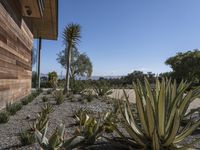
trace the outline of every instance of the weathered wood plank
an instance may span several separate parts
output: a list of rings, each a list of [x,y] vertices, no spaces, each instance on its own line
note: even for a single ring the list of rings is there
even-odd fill
[[[0,108],[4,107],[7,102],[11,101],[15,101],[25,96],[30,93],[31,89],[32,69],[32,57],[31,59],[33,40],[33,36],[26,24],[20,15],[18,8],[17,3],[13,3],[10,1],[6,1],[7,5],[10,5],[10,8],[5,9],[0,1]]]

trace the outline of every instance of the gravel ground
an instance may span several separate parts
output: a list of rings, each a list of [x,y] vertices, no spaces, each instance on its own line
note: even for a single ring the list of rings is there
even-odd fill
[[[63,101],[65,102],[60,105],[55,105],[54,99],[53,99],[51,95],[46,95],[44,91],[43,93],[38,96],[34,101],[25,106],[13,116],[11,116],[9,122],[5,124],[0,124],[0,150],[5,150],[6,148],[12,150],[38,150],[39,148],[37,144],[21,147],[13,147],[19,145],[20,145],[19,137],[18,135],[21,130],[24,130],[29,128],[28,120],[26,118],[29,114],[31,119],[35,118],[35,115],[40,111],[40,107],[43,103],[41,98],[45,95],[49,98],[49,102],[53,104],[54,111],[50,114],[49,128],[47,136],[51,135],[52,131],[62,122],[66,125],[66,138],[72,137],[75,127],[70,125],[74,123],[75,123],[73,118],[72,117],[74,111],[80,109],[80,108],[84,108],[94,113],[102,112],[106,112],[110,110],[111,110],[112,106],[111,102],[107,100],[108,101],[100,100],[95,100],[89,103],[84,103],[79,101],[80,97],[80,95],[75,95],[72,102],[69,100]],[[191,136],[184,142],[190,142],[194,136],[200,138],[200,134],[196,134],[198,135]],[[200,149],[200,143],[196,145],[196,149]]]
[[[29,128],[29,124],[27,119],[26,119],[29,114],[30,116],[30,120],[35,118],[36,114],[40,111],[40,108],[44,102],[42,102],[42,98],[44,95],[44,93],[39,95],[36,99],[27,105],[23,106],[21,110],[17,112],[14,116],[11,116],[9,122],[5,124],[0,124],[0,150],[8,149],[13,150],[15,149],[20,150],[37,150],[39,149],[37,144],[35,144],[30,146],[18,147],[18,148],[15,146],[20,145],[19,137],[20,130],[24,130]],[[71,127],[71,124],[75,123],[73,118],[72,117],[74,111],[79,109],[81,108],[89,110],[95,113],[100,112],[105,112],[111,109],[112,105],[105,102],[99,100],[95,100],[89,103],[85,103],[79,102],[80,95],[75,95],[75,96],[72,103],[70,100],[66,100],[60,105],[55,105],[54,99],[53,99],[51,95],[46,95],[49,99],[50,103],[54,104],[53,107],[54,111],[49,115],[50,120],[49,121],[49,128],[47,136],[51,135],[52,131],[61,123],[64,123],[66,126],[66,138],[67,138],[71,137],[74,131],[75,127]]]

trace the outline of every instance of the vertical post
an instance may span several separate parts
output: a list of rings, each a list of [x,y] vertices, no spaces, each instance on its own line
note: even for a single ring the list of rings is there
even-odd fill
[[[38,89],[40,89],[40,66],[41,56],[41,52],[42,40],[40,36],[39,38],[39,42],[38,45],[39,43],[38,48]]]

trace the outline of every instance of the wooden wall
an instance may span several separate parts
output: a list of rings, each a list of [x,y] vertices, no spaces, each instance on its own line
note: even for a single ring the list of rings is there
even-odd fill
[[[7,102],[12,101],[12,102],[18,100],[23,97],[29,94],[31,90],[32,66],[31,59],[33,36],[26,24],[21,17],[21,13],[18,4],[13,1],[10,3],[6,0],[4,4],[2,0],[0,3],[0,108],[4,107]]]

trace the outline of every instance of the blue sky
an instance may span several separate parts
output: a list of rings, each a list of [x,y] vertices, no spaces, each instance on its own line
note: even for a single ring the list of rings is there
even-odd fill
[[[178,52],[195,49],[200,47],[200,0],[59,0],[59,33],[57,41],[43,41],[42,53],[41,70],[42,73],[47,73],[54,70],[60,74],[61,72],[65,73],[64,69],[56,62],[57,53],[63,49],[64,47],[61,34],[64,28],[64,26],[72,22],[80,24],[82,27],[82,38],[78,47],[81,52],[85,52],[90,58],[93,64],[93,75],[124,75],[133,71],[134,70],[140,70],[145,72],[150,71],[157,73],[168,71],[171,69],[163,63],[167,58],[174,55]]]

